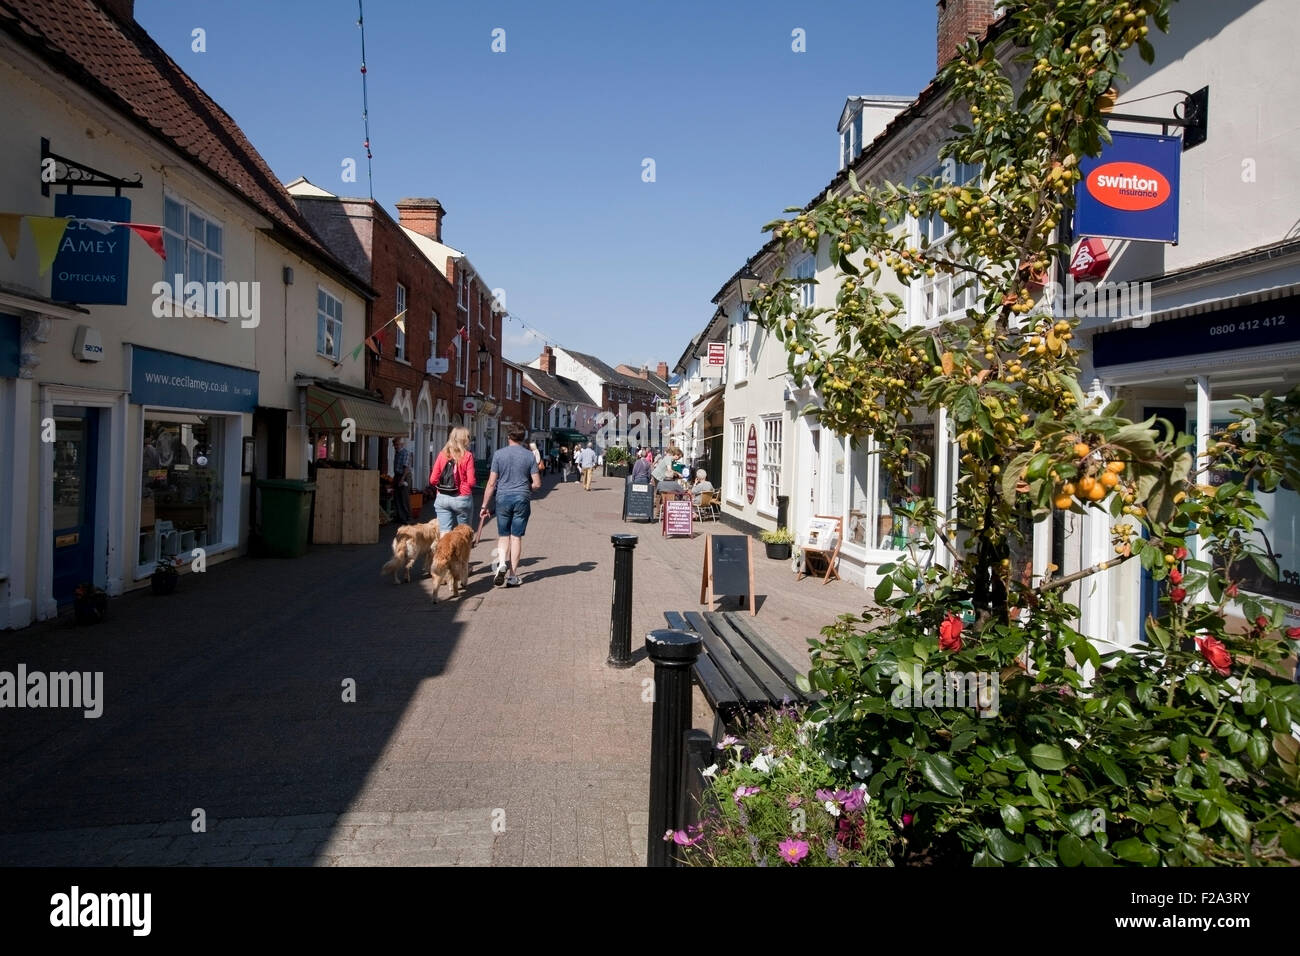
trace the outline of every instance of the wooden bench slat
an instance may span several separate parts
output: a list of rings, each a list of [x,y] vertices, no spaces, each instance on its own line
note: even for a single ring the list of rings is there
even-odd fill
[[[729,716],[742,706],[741,700],[732,684],[727,680],[706,652],[700,655],[693,669],[696,682],[700,687],[710,707]],[[670,628],[699,633],[679,612],[665,612],[665,618]]]
[[[750,704],[760,704],[771,700],[770,695],[737,660],[731,648],[704,618],[697,612],[685,612],[686,620],[692,625],[691,629],[700,634],[704,641],[705,646],[714,663],[725,678],[734,688],[740,700]]]
[[[749,623],[746,618],[733,612],[722,612],[727,622],[749,642],[772,669],[776,670],[799,697],[791,699],[807,701],[821,695],[810,695],[799,689],[798,682],[799,674],[780,652],[776,651]]]
[[[738,631],[724,613],[705,613],[705,618],[727,645],[738,663],[764,691],[767,700],[774,705],[780,705],[786,700],[799,700],[798,689],[776,670],[769,665],[757,651],[748,643],[744,634]]]

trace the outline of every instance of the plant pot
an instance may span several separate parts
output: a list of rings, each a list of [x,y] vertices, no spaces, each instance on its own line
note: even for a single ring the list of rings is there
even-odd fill
[[[788,543],[765,543],[766,554],[769,559],[780,560],[787,560],[791,557],[792,545]]]
[[[179,574],[168,574],[155,572],[151,577],[151,584],[152,590],[155,595],[168,595],[175,591],[179,578]]]
[[[422,492],[412,492],[410,495],[410,503],[411,513],[416,520],[420,518],[423,508],[424,496]]]
[[[107,594],[97,594],[82,598],[75,599],[74,608],[75,622],[79,625],[87,625],[96,624],[103,620],[106,615]]]
[[[614,478],[626,478],[630,473],[628,464],[618,464],[607,466],[607,476]]]

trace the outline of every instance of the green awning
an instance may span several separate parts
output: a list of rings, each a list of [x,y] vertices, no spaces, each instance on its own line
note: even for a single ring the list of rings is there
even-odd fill
[[[588,437],[578,432],[567,429],[553,429],[552,434],[554,440],[567,444],[578,443],[584,443],[588,441]]]
[[[358,435],[368,435],[393,438],[409,436],[410,427],[395,408],[380,402],[335,392],[318,385],[309,385],[307,391],[307,419],[309,428],[316,430],[341,430],[345,419],[352,418]]]

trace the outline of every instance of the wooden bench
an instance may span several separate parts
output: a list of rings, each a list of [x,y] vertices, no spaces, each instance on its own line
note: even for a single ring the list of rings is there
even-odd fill
[[[713,740],[718,742],[726,732],[743,729],[751,716],[772,711],[786,704],[803,705],[817,699],[821,695],[808,695],[798,688],[796,670],[740,615],[733,612],[687,612],[664,612],[669,628],[694,632],[702,638],[704,649],[693,668],[693,676],[714,713]]]

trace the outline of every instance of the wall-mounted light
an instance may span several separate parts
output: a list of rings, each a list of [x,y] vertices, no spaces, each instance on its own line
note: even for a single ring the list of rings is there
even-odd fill
[[[747,303],[751,301],[761,281],[760,277],[753,272],[751,268],[747,267],[737,276],[737,285],[740,298],[743,303]]]

